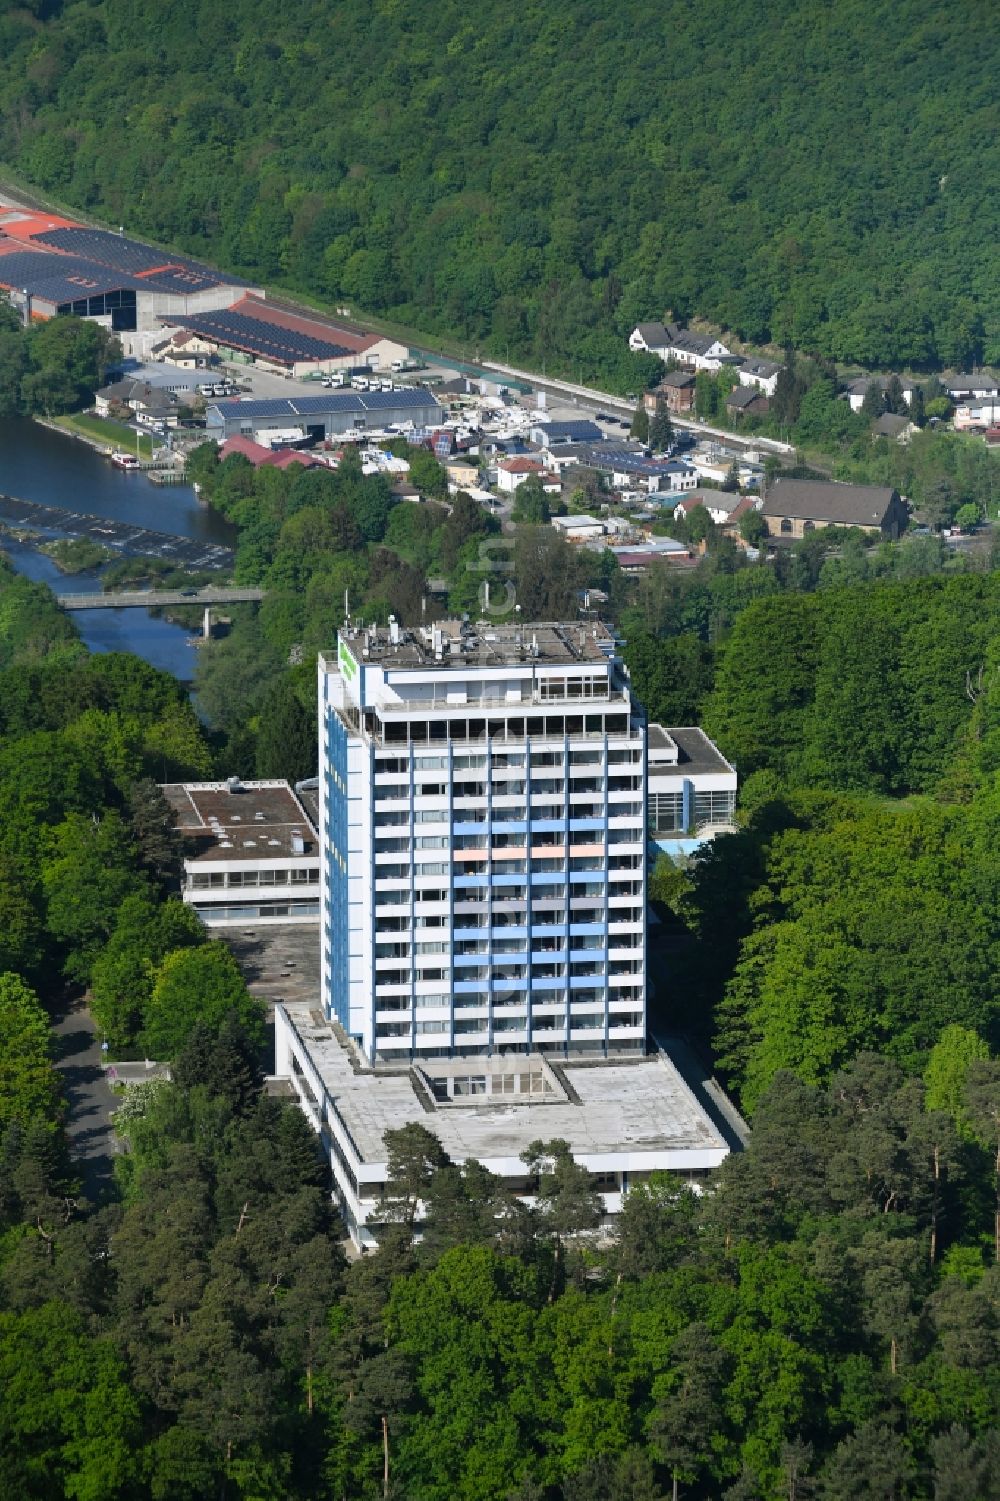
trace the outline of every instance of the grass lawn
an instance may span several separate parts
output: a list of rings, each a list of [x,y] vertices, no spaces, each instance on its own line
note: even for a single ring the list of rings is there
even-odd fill
[[[130,453],[136,453],[136,434],[134,429],[118,421],[102,418],[90,413],[78,413],[58,417],[53,419],[59,426],[115,448],[121,448]],[[149,434],[141,434],[139,441],[139,455],[147,459],[153,456],[153,440]]]

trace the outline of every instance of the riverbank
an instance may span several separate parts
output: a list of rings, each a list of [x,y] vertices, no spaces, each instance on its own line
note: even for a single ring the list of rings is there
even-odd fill
[[[152,436],[138,433],[126,424],[85,412],[65,415],[55,418],[33,418],[43,424],[64,432],[86,443],[97,451],[107,456],[116,451],[136,452],[138,458],[153,459],[155,452]]]
[[[100,594],[105,583],[172,584],[182,579],[181,588],[205,582],[221,583],[226,570],[194,566],[208,553],[232,555],[236,530],[222,517],[198,500],[189,484],[157,488],[145,472],[123,473],[110,464],[93,442],[82,441],[52,422],[0,418],[0,470],[3,490],[22,500],[21,511],[6,518],[2,546],[16,571],[61,593],[67,588],[64,575],[42,545],[68,540],[59,525],[39,531],[37,507],[58,508],[56,522],[71,514],[89,516],[87,542],[102,547],[119,524],[131,535],[148,539],[154,529],[163,542],[165,552],[159,558],[125,557],[115,549],[97,571],[75,575],[72,590]],[[98,608],[75,613],[72,619],[90,651],[129,651],[189,684],[194,676],[198,653],[187,641],[198,629],[202,613],[179,607],[180,621],[167,620],[164,608],[154,606],[155,614],[146,609]],[[36,524],[25,528],[26,508]]]

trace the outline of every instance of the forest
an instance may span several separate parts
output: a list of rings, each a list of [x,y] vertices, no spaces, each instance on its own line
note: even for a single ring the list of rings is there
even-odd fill
[[[842,0],[835,6],[632,0],[614,6],[534,0],[514,13],[478,0],[409,6],[390,0],[305,0],[292,15],[261,0],[161,5],[149,0],[5,0],[0,5],[0,164],[59,203],[316,299],[454,337],[470,350],[638,390],[624,338],[639,319],[702,318],[740,338],[872,367],[925,370],[1000,359],[997,252],[989,216],[979,211],[1000,186],[994,86],[998,44],[988,5],[954,12],[925,0]]]

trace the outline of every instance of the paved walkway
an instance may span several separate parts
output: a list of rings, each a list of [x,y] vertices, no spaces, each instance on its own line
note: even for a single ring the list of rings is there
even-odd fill
[[[115,1151],[115,1136],[110,1117],[113,1106],[113,1097],[104,1077],[101,1048],[92,1018],[81,1001],[54,1018],[53,1029],[56,1040],[56,1063],[63,1075],[68,1109],[67,1131],[73,1156],[79,1168],[86,1197],[94,1203],[111,1196],[114,1187],[112,1168]]]

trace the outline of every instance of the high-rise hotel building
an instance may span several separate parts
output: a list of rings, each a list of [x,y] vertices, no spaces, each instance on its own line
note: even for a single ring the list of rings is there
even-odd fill
[[[646,724],[612,634],[601,624],[442,624],[408,632],[390,621],[389,628],[347,627],[340,632],[335,660],[319,662],[322,995],[326,1014],[350,1035],[370,1064],[531,1052],[567,1059],[644,1053],[646,1029]]]

